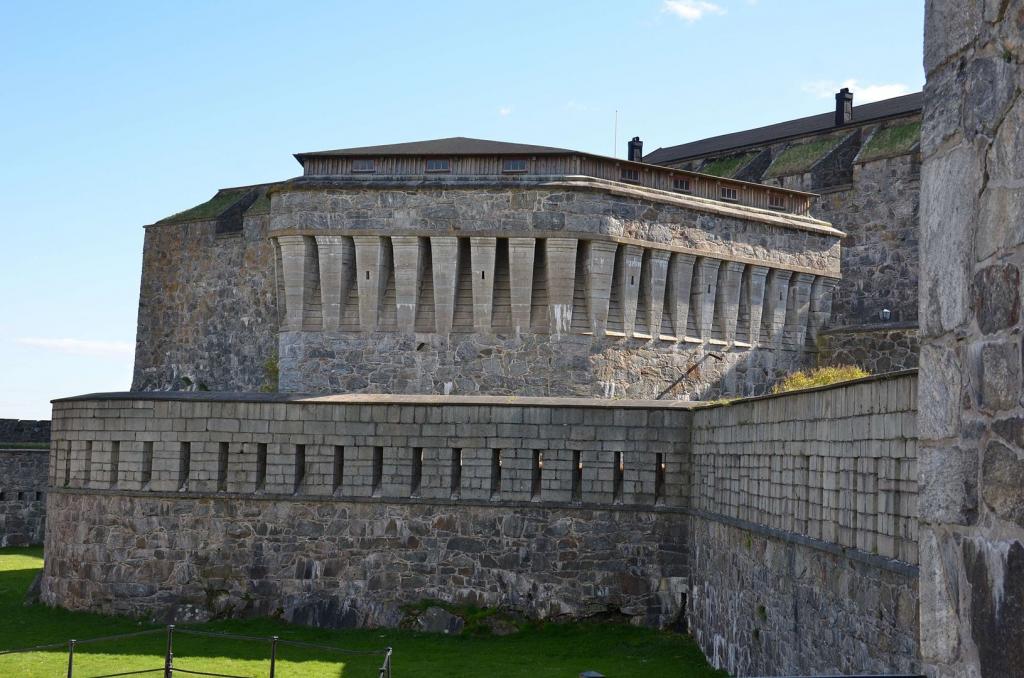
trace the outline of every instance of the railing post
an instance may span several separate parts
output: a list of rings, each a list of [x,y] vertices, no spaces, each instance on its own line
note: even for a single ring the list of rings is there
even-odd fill
[[[74,651],[76,643],[76,639],[72,639],[68,641],[68,655],[67,678],[73,678],[73,673]]]
[[[276,656],[279,638],[278,636],[273,636],[271,639],[271,648],[270,669],[269,678],[275,678],[276,666]]]
[[[164,674],[165,678],[173,678],[173,637],[174,625],[167,625],[167,640],[165,656]]]

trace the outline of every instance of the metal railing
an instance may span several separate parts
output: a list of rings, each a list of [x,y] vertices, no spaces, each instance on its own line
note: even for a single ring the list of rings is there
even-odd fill
[[[164,628],[88,639],[71,639],[66,642],[0,651],[0,656],[22,653],[67,649],[67,678],[114,678],[162,672],[164,678],[173,678],[175,674],[205,676],[217,678],[254,678],[247,676],[199,671],[175,665],[174,639],[176,634],[219,639],[269,643],[269,678],[276,678],[278,651],[281,646],[290,646],[352,656],[368,656],[383,655],[383,660],[378,672],[378,678],[393,678],[391,673],[393,650],[390,646],[380,650],[352,650],[326,645],[281,639],[279,636],[261,637],[178,628],[174,625],[169,625]],[[166,640],[163,665],[159,667],[86,677],[75,669],[75,653],[77,648],[82,645],[150,636],[166,633]]]

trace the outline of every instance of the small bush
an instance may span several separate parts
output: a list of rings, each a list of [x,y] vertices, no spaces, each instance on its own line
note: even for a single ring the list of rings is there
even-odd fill
[[[794,372],[775,385],[772,392],[777,394],[791,391],[828,385],[871,376],[868,372],[856,366],[849,365],[824,367],[804,371]]]

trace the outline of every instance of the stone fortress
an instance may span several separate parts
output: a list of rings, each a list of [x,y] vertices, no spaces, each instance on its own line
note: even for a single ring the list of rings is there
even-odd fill
[[[840,91],[834,113],[643,155],[637,138],[626,161],[559,149],[458,138],[297,155],[303,175],[281,183],[222,190],[209,202],[147,227],[133,391],[54,400],[42,600],[51,605],[179,620],[265,614],[328,627],[396,625],[403,605],[427,598],[508,609],[533,618],[568,619],[617,614],[634,623],[690,631],[713,664],[738,675],[928,671],[930,676],[1021,676],[1022,614],[1019,467],[1013,425],[988,419],[1017,407],[1020,350],[1013,340],[1020,313],[990,312],[968,331],[990,334],[978,356],[978,411],[956,365],[967,357],[949,335],[968,302],[956,261],[940,286],[924,258],[921,394],[914,366],[917,362],[917,211],[930,252],[937,232],[988,222],[976,203],[944,204],[950,162],[971,170],[956,142],[976,130],[978,103],[950,73],[1000,60],[997,44],[1017,14],[966,2],[959,10],[929,6],[923,134],[920,94],[857,107]],[[851,359],[885,375],[786,395],[764,395],[779,376],[799,367]],[[1006,276],[980,276],[983,298],[1017,297]],[[982,460],[971,449],[992,428],[1009,443],[990,442]],[[918,418],[927,455],[918,463]]]

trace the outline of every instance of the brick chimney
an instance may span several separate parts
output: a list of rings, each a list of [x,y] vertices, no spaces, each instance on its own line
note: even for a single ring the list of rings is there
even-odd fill
[[[643,150],[643,143],[638,136],[628,142],[628,149],[627,158],[629,161],[642,162]]]
[[[852,110],[853,95],[848,88],[843,88],[835,94],[835,126],[851,123],[853,119]]]

